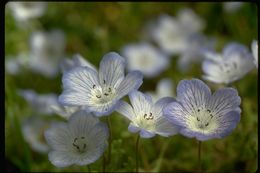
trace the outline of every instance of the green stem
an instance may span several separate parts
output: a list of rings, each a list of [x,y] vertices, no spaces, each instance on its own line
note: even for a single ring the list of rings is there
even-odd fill
[[[91,173],[91,169],[90,165],[87,165],[88,171],[90,173]]]
[[[135,147],[136,153],[136,172],[138,172],[138,167],[139,169],[138,163],[139,159],[138,161],[138,152],[139,142],[140,136],[139,133],[136,141],[136,149]]]
[[[202,168],[201,159],[201,146],[202,142],[200,141],[198,141],[198,160],[199,168],[199,172],[202,172]]]
[[[110,164],[111,159],[111,155],[112,141],[112,133],[111,124],[109,116],[108,115],[106,121],[107,119],[107,123],[109,130],[109,139],[108,140],[109,144],[108,148],[109,146],[108,151],[108,157],[107,164]]]
[[[103,155],[102,166],[102,172],[105,172],[106,170],[106,161],[105,154]]]

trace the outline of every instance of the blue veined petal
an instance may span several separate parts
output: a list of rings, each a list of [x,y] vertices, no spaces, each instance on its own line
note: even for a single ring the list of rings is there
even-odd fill
[[[205,83],[200,80],[196,79],[193,79],[189,80],[181,80],[177,87],[177,100],[181,102],[187,111],[191,111],[207,103],[211,95],[211,92],[209,88]]]
[[[155,113],[155,115],[160,115],[160,117],[163,113],[163,109],[170,103],[176,101],[174,98],[170,97],[164,97],[160,99],[154,104],[153,111],[151,111]]]
[[[222,116],[238,107],[239,106],[241,102],[241,98],[238,95],[238,91],[232,88],[224,88],[216,91],[212,96],[208,103],[209,107],[216,115],[217,116]]]
[[[132,120],[134,116],[135,117],[136,116],[132,107],[127,103],[123,101],[120,101],[118,107],[116,109],[117,113],[118,112],[130,120]]]
[[[93,141],[91,141],[93,144],[93,146],[98,146],[104,144],[107,139],[108,139],[109,135],[109,130],[107,124],[103,123],[104,122],[100,122],[96,124],[92,127],[88,133],[89,138],[93,139]]]
[[[135,125],[131,122],[128,127],[128,131],[133,132],[131,133],[135,133],[141,130],[141,128]]]
[[[156,134],[143,129],[141,129],[140,133],[140,137],[145,138],[151,138],[155,136]]]
[[[85,66],[94,70],[95,71],[97,71],[97,68],[86,59],[82,56],[80,54],[76,54],[73,56],[73,60],[76,66]]]
[[[222,55],[223,53],[223,58],[226,59],[233,58],[233,56],[246,56],[249,52],[249,50],[243,45],[238,43],[232,42],[234,43],[229,43],[228,46],[227,44],[223,50]]]
[[[119,98],[119,99],[126,95],[130,92],[134,90],[136,90],[140,87],[143,82],[143,76],[141,72],[137,71],[133,71],[127,74],[127,75],[124,79],[120,84],[118,88],[117,87],[118,93],[117,97]]]
[[[57,167],[67,167],[75,163],[75,158],[72,158],[69,154],[69,153],[61,151],[51,151],[48,155],[48,157],[52,164],[56,166]]]
[[[104,84],[109,85],[113,87],[117,87],[116,85],[120,84],[119,83],[118,81],[122,81],[124,77],[125,60],[125,59],[118,54],[114,52],[110,52],[110,53],[105,54],[103,58],[100,63],[99,72],[99,76],[100,84]]]
[[[87,67],[78,67],[66,72],[63,76],[62,81],[64,90],[62,94],[59,97],[59,102],[65,105],[79,106],[88,105],[92,96],[91,93],[92,88],[93,90],[93,86],[98,86],[99,82],[97,77],[97,73],[93,70]]]
[[[162,116],[160,116],[160,117],[156,119],[155,125],[156,129],[156,133],[162,136],[167,137],[177,134],[179,131],[180,127],[169,122],[166,117]]]
[[[129,93],[129,98],[134,110],[134,112],[138,114],[138,113],[143,112],[150,112],[152,108],[152,104],[153,105],[152,99],[150,95],[144,94],[138,91],[133,91]]]
[[[92,112],[97,116],[99,117],[102,116],[106,116],[110,115],[117,107],[118,105],[118,101],[119,100],[115,99],[108,102],[104,103],[99,103],[92,101],[90,101],[90,104],[88,106],[88,110]]]

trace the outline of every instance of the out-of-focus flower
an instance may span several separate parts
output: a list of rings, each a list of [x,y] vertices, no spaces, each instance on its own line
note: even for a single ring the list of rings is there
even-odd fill
[[[100,63],[99,73],[93,69],[86,66],[84,67],[78,67],[74,68],[63,75],[62,79],[63,87],[63,93],[59,97],[59,102],[66,106],[84,106],[90,111],[94,113],[99,116],[109,115],[113,111],[114,111],[119,100],[130,92],[139,88],[142,83],[143,76],[141,72],[137,71],[133,71],[124,76],[125,63],[125,59],[118,54],[114,52],[110,52],[104,56]]]
[[[254,59],[254,62],[257,68],[258,68],[258,41],[254,40],[253,41],[251,45],[251,47]]]
[[[18,90],[18,95],[22,96],[29,104],[33,110],[37,113],[46,115],[54,113],[53,112],[52,108],[51,110],[51,105],[58,105],[58,97],[57,95],[52,93],[50,94],[39,94],[32,90],[28,90],[30,89],[26,90]]]
[[[106,125],[98,120],[97,118],[90,114],[86,114],[83,110],[79,112],[77,112],[70,117],[68,123],[60,122],[52,125],[45,133],[45,137],[52,150],[48,154],[50,160],[52,164],[58,167],[66,167],[74,164],[82,166],[90,164],[94,162],[100,158],[107,146],[106,142],[108,138],[108,129]]]
[[[78,111],[83,110],[81,107],[77,106],[64,106],[60,104],[58,105],[51,105],[50,108],[53,112],[66,119],[69,119],[71,115]]]
[[[86,66],[95,70],[97,70],[96,67],[79,54],[74,54],[76,55],[73,55],[72,59],[63,59],[60,64],[60,66],[62,73],[64,73],[72,69],[73,68],[81,66]]]
[[[41,17],[44,13],[46,9],[47,5],[47,3],[45,2],[8,2],[8,4],[7,4],[10,8],[11,9],[14,16],[18,21],[24,21],[32,18],[36,18]]]
[[[176,101],[171,103],[163,110],[165,117],[175,125],[181,126],[180,133],[183,135],[190,138],[195,137],[201,141],[207,140],[213,138],[222,138],[230,134],[240,120],[240,116],[241,110],[239,107],[241,100],[236,89],[230,88],[218,89],[212,96],[210,89],[205,83],[200,80],[196,79],[190,80],[183,80],[178,84],[177,89],[177,96]]]
[[[127,67],[129,71],[133,70],[137,70],[141,71],[144,75],[146,77],[153,77],[158,75],[169,66],[169,58],[165,54],[161,52],[151,45],[147,43],[142,43],[138,44],[130,44],[125,46],[122,50],[122,55],[126,58],[127,62]]]
[[[224,10],[227,12],[231,12],[231,13],[236,11],[240,9],[244,3],[242,2],[224,2],[223,5]]]
[[[44,131],[50,126],[50,122],[45,120],[40,117],[34,115],[27,118],[22,122],[22,132],[25,140],[30,146],[34,151],[42,153],[47,153],[49,150],[50,149],[46,142],[44,138]]]
[[[29,58],[27,54],[25,53],[21,53],[16,57],[10,57],[12,56],[6,57],[5,62],[5,66],[7,73],[14,75],[16,75],[20,73],[22,69],[26,67],[28,64],[28,60]]]
[[[173,97],[174,95],[173,91],[174,87],[173,82],[171,79],[166,78],[161,80],[160,80],[157,85],[156,90],[155,92],[150,92],[152,91],[146,92],[151,96],[153,100],[158,100],[164,97]]]
[[[177,134],[178,132],[178,126],[176,126],[172,125],[163,115],[163,111],[162,113],[163,108],[169,104],[169,103],[174,101],[174,99],[170,97],[166,97],[162,98],[155,103],[153,103],[151,96],[142,93],[138,91],[134,91],[129,94],[131,105],[123,101],[121,101],[117,109],[115,110],[117,111],[124,116],[130,120],[131,122],[128,128],[129,131],[135,133],[140,131],[140,136],[144,138],[150,138],[158,134],[166,137]]]
[[[203,78],[212,82],[219,83],[223,83],[228,84],[240,79],[250,71],[254,66],[253,59],[252,55],[246,47],[240,44],[236,43],[231,43],[227,45],[226,45],[221,55],[213,52],[207,51],[204,54],[206,58],[203,62],[202,67],[202,69],[205,74]]]
[[[29,65],[32,70],[41,74],[47,77],[54,77],[58,74],[59,68],[59,64],[64,55],[65,43],[65,38],[64,33],[60,30],[53,30],[50,32],[44,32],[38,31],[33,33],[30,40],[31,48]]]
[[[151,25],[151,35],[152,37],[159,46],[167,53],[171,55],[175,55],[181,53],[185,51],[189,48],[189,41],[188,39],[191,35],[196,34],[201,31],[204,27],[205,26],[204,21],[197,16],[191,9],[184,9],[180,11],[179,12],[175,18],[165,14],[160,16],[158,22]]]

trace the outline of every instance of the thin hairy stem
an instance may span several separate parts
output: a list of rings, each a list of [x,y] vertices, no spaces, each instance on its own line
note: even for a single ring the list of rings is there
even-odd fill
[[[202,142],[200,141],[198,141],[198,162],[199,168],[199,172],[202,172],[202,168],[201,159],[201,146]]]
[[[135,147],[136,153],[136,172],[138,172],[138,167],[139,169],[138,162],[139,162],[138,155],[139,141],[140,137],[139,134],[138,134],[136,142],[136,149]]]

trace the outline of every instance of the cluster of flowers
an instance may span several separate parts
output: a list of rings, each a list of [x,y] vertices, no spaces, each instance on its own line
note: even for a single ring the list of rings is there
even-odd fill
[[[121,55],[114,52],[107,53],[102,59],[98,69],[79,54],[74,55],[72,59],[63,59],[64,55],[65,39],[64,34],[60,31],[55,30],[49,33],[38,31],[32,34],[30,54],[18,56],[18,61],[9,58],[6,65],[7,70],[12,74],[17,74],[22,66],[29,66],[33,70],[48,77],[55,77],[61,68],[63,75],[62,79],[63,91],[59,97],[55,94],[40,95],[31,90],[19,90],[19,94],[25,98],[35,110],[43,114],[50,114],[55,113],[65,118],[67,122],[40,123],[33,118],[27,119],[23,125],[23,132],[26,139],[36,151],[49,152],[49,159],[56,167],[65,167],[73,164],[86,165],[94,162],[101,157],[107,146],[107,140],[109,136],[109,130],[106,124],[98,120],[102,116],[109,116],[115,111],[130,120],[128,128],[129,132],[138,133],[144,138],[150,138],[156,135],[167,137],[179,134],[202,141],[214,138],[221,138],[231,133],[239,121],[241,111],[240,107],[241,101],[237,91],[232,88],[222,88],[213,93],[205,83],[198,79],[182,80],[177,84],[176,98],[173,97],[173,85],[171,79],[163,79],[158,83],[156,93],[149,92],[145,93],[138,91],[143,82],[143,77],[151,78],[158,75],[169,66],[170,57],[180,55],[178,64],[181,71],[187,70],[192,61],[202,61],[203,79],[213,82],[229,84],[241,78],[254,68],[254,62],[258,69],[258,43],[254,40],[252,44],[252,53],[244,46],[238,43],[229,43],[223,50],[222,54],[213,52],[214,42],[207,38],[200,32],[206,24],[191,9],[184,9],[179,12],[176,18],[166,15],[159,16],[159,20],[149,25],[149,32],[153,41],[157,43],[159,49],[146,41],[136,44],[130,44],[122,48]],[[40,129],[47,129],[44,134],[48,144],[40,143],[32,125],[33,124]],[[26,9],[22,19],[31,17]],[[122,100],[125,96],[129,96],[130,104]],[[37,16],[42,16],[43,10],[38,10]],[[10,4],[14,8],[22,8],[16,5]],[[124,75],[127,67],[128,74]],[[16,15],[20,10],[16,10]]]

